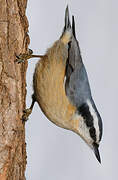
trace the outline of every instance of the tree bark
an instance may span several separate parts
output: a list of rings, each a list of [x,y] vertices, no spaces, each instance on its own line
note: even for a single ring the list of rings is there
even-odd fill
[[[28,22],[25,13],[27,2],[27,0],[0,0],[0,180],[25,180],[26,156],[25,130],[25,125],[21,120],[23,109],[25,108],[26,86],[26,80],[25,76],[26,76],[27,63],[17,64],[14,59],[16,59],[15,54],[19,55],[21,53],[26,53],[29,42],[29,37],[27,33],[28,31]]]

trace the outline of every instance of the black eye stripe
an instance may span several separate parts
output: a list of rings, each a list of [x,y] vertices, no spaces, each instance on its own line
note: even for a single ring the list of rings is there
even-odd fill
[[[93,127],[93,118],[89,110],[89,109],[88,105],[84,104],[82,105],[78,108],[78,110],[79,112],[84,119],[87,126],[88,127]]]
[[[95,104],[93,104],[94,108],[95,111],[98,117],[98,121],[99,131],[100,132],[99,137],[99,141],[101,141],[103,128],[101,116],[100,116],[99,112],[98,112],[96,107]]]
[[[93,118],[89,110],[89,109],[88,105],[84,103],[84,104],[79,107],[78,110],[79,114],[84,118],[85,123],[88,128],[90,128],[89,131],[91,137],[95,142],[96,140],[96,131],[94,127]]]
[[[96,132],[94,127],[91,127],[89,130],[90,135],[95,142],[96,142]]]

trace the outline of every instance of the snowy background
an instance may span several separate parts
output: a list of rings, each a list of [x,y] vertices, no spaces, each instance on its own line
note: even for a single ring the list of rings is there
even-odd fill
[[[64,16],[66,5],[69,4],[70,15],[74,15],[75,17],[77,37],[79,41],[83,60],[87,70],[94,100],[103,120],[104,130],[102,141],[100,145],[100,151],[102,162],[100,166],[93,153],[80,137],[72,132],[60,128],[51,123],[40,110],[37,103],[35,104],[32,115],[30,116],[29,120],[26,124],[26,136],[28,161],[26,173],[27,180],[83,180],[118,180],[118,122],[117,118],[118,106],[118,54],[118,1],[114,0],[88,0],[90,1],[82,0],[49,0],[51,1],[43,0],[28,0],[27,13],[29,24],[29,33],[31,41],[30,47],[34,52],[34,54],[44,54],[47,48],[51,46],[53,42],[60,37],[64,24]],[[37,59],[33,59],[29,61],[27,76],[27,107],[29,107],[31,103],[32,87],[32,77]]]

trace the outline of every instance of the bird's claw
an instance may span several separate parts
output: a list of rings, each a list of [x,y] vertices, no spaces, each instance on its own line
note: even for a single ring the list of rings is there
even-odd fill
[[[16,55],[17,60],[16,58],[15,62],[20,63],[24,62],[28,59],[30,59],[32,54],[33,54],[33,52],[30,48],[28,52],[29,53],[19,54],[21,55]]]
[[[30,109],[25,109],[23,112],[22,121],[24,122],[25,120],[25,123],[28,119],[28,118],[32,111],[32,109],[28,108]]]
[[[14,61],[17,62],[18,64],[21,63],[25,62],[26,59],[23,59],[20,54],[19,56],[15,56],[18,58]]]

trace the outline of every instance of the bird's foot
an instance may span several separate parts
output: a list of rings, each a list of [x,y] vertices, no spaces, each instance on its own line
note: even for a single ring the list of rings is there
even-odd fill
[[[24,62],[29,59],[32,58],[33,51],[30,49],[29,49],[28,53],[20,54],[21,55],[16,55],[16,59],[17,58],[15,61],[15,62],[20,63]]]
[[[22,121],[27,121],[30,114],[31,114],[32,110],[30,107],[29,109],[25,109],[23,112]]]

